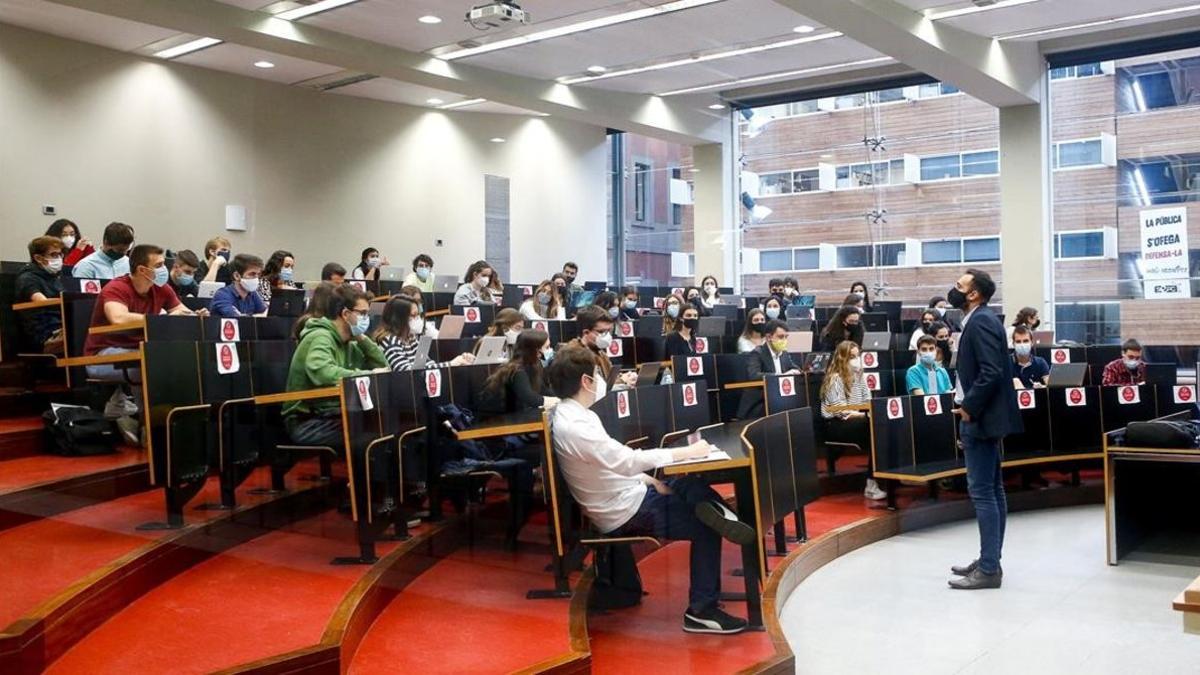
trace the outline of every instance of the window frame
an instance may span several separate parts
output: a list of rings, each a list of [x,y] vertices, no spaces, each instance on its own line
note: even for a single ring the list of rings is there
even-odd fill
[[[1053,142],[1051,153],[1052,171],[1071,171],[1093,169],[1109,166],[1104,163],[1103,140],[1103,136],[1096,136],[1094,137],[1086,137]],[[1099,150],[1099,162],[1092,164],[1086,164],[1074,165],[1065,167],[1061,166],[1061,145],[1067,145],[1080,144],[1083,143],[1094,143],[1098,144]]]
[[[649,180],[652,167],[649,163],[640,162],[635,160],[633,164],[634,168],[633,184],[634,200],[634,209],[633,220],[644,223],[648,222],[647,216],[649,196]]]

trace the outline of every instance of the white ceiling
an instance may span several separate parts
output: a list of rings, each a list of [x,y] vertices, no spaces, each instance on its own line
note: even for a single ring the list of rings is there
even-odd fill
[[[1146,12],[1195,4],[1195,0],[1041,0],[1036,2],[947,19],[946,23],[967,31],[990,37],[1070,25]],[[943,0],[898,0],[915,11],[929,8],[950,9],[970,6],[970,2],[947,2]],[[1072,31],[1054,32],[1053,37],[1065,36],[1089,31],[1085,28]],[[1149,19],[1140,22],[1136,21],[1126,22],[1120,25],[1135,25],[1157,19]],[[1046,39],[1041,37],[1028,38],[1033,40]]]
[[[176,31],[125,20],[45,2],[41,0],[0,0],[0,22],[49,33],[63,37],[125,51],[132,50],[177,34]]]
[[[338,72],[342,69],[335,66],[303,60],[229,43],[223,43],[218,45],[179,57],[175,60],[179,62],[256,78],[289,84]],[[272,62],[276,66],[268,69],[258,68],[252,64],[260,61]]]

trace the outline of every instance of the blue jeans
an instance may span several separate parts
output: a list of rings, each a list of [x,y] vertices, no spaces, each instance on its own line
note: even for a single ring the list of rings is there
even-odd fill
[[[140,366],[131,364],[130,368],[119,368],[115,365],[109,364],[91,365],[85,367],[89,378],[107,382],[125,383],[127,380],[133,384],[141,384],[141,373]],[[115,347],[107,347],[98,351],[96,355],[101,356],[116,354],[123,354],[138,351],[134,349]]]
[[[638,511],[629,521],[610,534],[617,536],[647,535],[670,540],[687,540],[691,542],[690,567],[689,610],[700,612],[716,606],[720,593],[720,570],[722,539],[718,533],[698,520],[695,514],[695,506],[707,501],[720,501],[720,496],[705,482],[692,476],[666,481],[673,493],[663,496],[650,486]]]
[[[978,435],[977,423],[964,421],[959,428],[964,451],[967,471],[968,492],[975,509],[980,535],[979,567],[984,573],[995,574],[999,569],[1006,524],[1007,504],[1001,468],[1000,439],[984,438]]]

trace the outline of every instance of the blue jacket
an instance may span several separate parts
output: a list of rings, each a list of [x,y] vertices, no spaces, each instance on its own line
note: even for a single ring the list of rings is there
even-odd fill
[[[263,313],[267,310],[266,304],[258,293],[250,293],[244,298],[239,297],[235,288],[232,284],[219,289],[214,295],[210,304],[210,312],[215,316],[226,318],[234,318],[240,316],[250,316]]]
[[[996,315],[987,305],[976,308],[967,321],[958,343],[957,373],[964,395],[961,407],[970,415],[974,433],[984,438],[997,439],[1023,430],[1013,384],[1012,360],[1007,353],[1007,338],[1004,328]]]

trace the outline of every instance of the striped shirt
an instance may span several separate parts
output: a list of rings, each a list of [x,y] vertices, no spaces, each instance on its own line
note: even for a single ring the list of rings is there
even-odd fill
[[[861,404],[871,400],[871,393],[861,372],[854,375],[854,380],[851,385],[849,393],[847,393],[841,378],[837,373],[831,372],[825,374],[828,385],[825,389],[821,404],[821,413],[824,418],[829,419],[839,416],[839,412],[830,412],[829,407]]]
[[[386,335],[379,340],[379,344],[383,351],[389,367],[395,372],[401,372],[411,370],[416,360],[419,342],[418,338],[410,335],[408,339],[404,340],[394,335]],[[426,367],[442,368],[451,366],[449,362],[437,363],[428,360]]]

